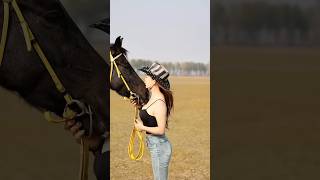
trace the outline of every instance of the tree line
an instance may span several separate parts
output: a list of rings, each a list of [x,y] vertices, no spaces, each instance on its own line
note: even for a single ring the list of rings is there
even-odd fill
[[[210,67],[209,63],[189,62],[159,62],[161,64],[170,72],[170,75],[179,76],[209,76],[210,72]],[[153,62],[157,62],[157,61],[146,60],[142,59],[133,59],[129,60],[129,61],[131,65],[132,65],[135,70],[144,66],[150,66]]]
[[[302,7],[298,5],[288,4],[283,3],[279,4],[259,1],[261,2],[253,2],[226,4],[219,2],[215,2],[213,6],[213,33],[212,33],[214,45],[234,45],[238,44],[245,45],[271,45],[292,46],[305,45],[309,46],[320,45],[320,24],[319,20],[320,16],[320,2],[311,7]]]

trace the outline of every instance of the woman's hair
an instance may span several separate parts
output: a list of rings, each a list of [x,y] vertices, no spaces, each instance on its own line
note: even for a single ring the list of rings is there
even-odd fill
[[[168,90],[163,87],[158,83],[157,83],[159,87],[160,91],[164,96],[166,103],[167,111],[167,115],[166,128],[168,128],[168,117],[170,116],[171,112],[172,111],[174,106],[173,103],[174,102],[173,98],[173,94],[171,90]]]

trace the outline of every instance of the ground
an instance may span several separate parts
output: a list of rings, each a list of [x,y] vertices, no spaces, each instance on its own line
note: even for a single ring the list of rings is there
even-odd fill
[[[50,124],[44,119],[42,114],[28,105],[20,98],[13,93],[0,89],[0,140],[1,144],[0,153],[0,179],[11,180],[38,180],[42,179],[49,180],[77,180],[79,167],[79,153],[80,147],[75,142],[69,133],[65,132],[62,124]],[[209,179],[209,160],[210,156],[209,149],[209,82],[209,78],[192,78],[182,77],[180,78],[172,77],[172,87],[174,91],[175,103],[175,110],[169,123],[170,129],[168,132],[168,136],[173,145],[173,155],[170,167],[170,179]],[[127,154],[127,147],[132,126],[132,120],[133,110],[130,103],[124,100],[114,93],[111,93],[111,102],[112,106],[111,117],[111,172],[112,179],[123,179],[127,180],[136,179],[151,179],[151,166],[148,152],[146,150],[143,159],[137,162],[130,160]],[[90,180],[95,179],[92,173],[92,169],[90,166]]]
[[[209,89],[210,82],[208,77],[172,77],[170,78],[174,99],[174,111],[169,121],[169,129],[167,135],[172,144],[173,148],[172,160],[169,169],[169,179],[190,179],[205,180],[209,179],[210,169],[210,87]],[[147,148],[145,149],[144,156],[141,160],[137,161],[130,160],[127,153],[127,147],[129,140],[131,130],[133,126],[133,120],[134,110],[132,106],[129,102],[124,100],[114,93],[111,96],[111,120],[111,179],[118,180],[118,179],[147,180],[152,179],[151,159]]]

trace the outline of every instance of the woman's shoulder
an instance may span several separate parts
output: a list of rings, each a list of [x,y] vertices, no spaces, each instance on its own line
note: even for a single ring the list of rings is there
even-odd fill
[[[162,103],[160,102],[166,103],[164,96],[159,96],[155,98],[154,102],[156,102],[156,101],[160,103]]]
[[[160,100],[165,102],[165,96],[161,93],[157,93],[151,96],[153,97],[150,98],[148,103],[152,103]]]
[[[158,113],[162,114],[166,114],[167,108],[167,106],[164,98],[162,99],[163,98],[158,98],[154,104],[154,105],[152,109],[152,110],[154,113],[155,114],[160,114]]]
[[[157,97],[154,101],[154,107],[155,109],[159,109],[166,108],[166,102],[164,97]]]
[[[156,106],[157,108],[158,104],[162,104],[166,105],[165,98],[163,97],[155,97],[150,99],[149,100],[146,104],[145,103],[142,107],[142,109],[148,109],[149,107],[151,108],[152,106]]]

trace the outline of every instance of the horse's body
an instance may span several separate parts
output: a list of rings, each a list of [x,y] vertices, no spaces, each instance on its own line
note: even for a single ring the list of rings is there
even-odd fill
[[[60,2],[56,0],[49,0],[45,1],[39,0],[16,0],[29,26],[35,37],[67,91],[74,98],[83,101],[92,106],[94,112],[93,123],[94,134],[103,134],[109,127],[109,82],[106,75],[109,71],[109,65],[98,54],[92,47],[66,12]],[[66,103],[62,95],[57,90],[51,78],[41,62],[39,57],[34,51],[28,52],[25,43],[21,27],[16,15],[11,8],[7,43],[2,64],[0,67],[0,85],[8,90],[16,92],[31,105],[41,110],[46,110],[51,111],[61,116]],[[0,6],[0,16],[3,17],[3,4],[1,1]],[[3,22],[1,18],[0,23],[1,30]]]
[[[109,77],[110,65],[109,61],[105,62],[92,47],[72,20],[58,0],[16,0],[28,24],[36,39],[57,75],[68,93],[74,98],[86,103],[92,107],[93,115],[93,120],[92,125],[93,131],[93,135],[100,135],[109,130],[110,117],[109,90],[110,88],[125,96],[129,97],[129,95],[117,79],[110,84]],[[62,117],[66,102],[62,94],[58,91],[47,70],[42,63],[37,53],[33,50],[29,52],[26,47],[23,33],[20,24],[16,15],[11,7],[9,26],[6,46],[3,59],[0,68],[0,86],[17,93],[27,102],[32,106],[41,111],[51,111]],[[147,91],[142,81],[134,71],[128,62],[121,61],[119,67],[125,76],[133,90],[140,98],[143,102],[147,100]],[[3,27],[3,2],[0,2],[0,31]],[[109,174],[104,168],[104,174]],[[109,163],[104,161],[105,165]]]

